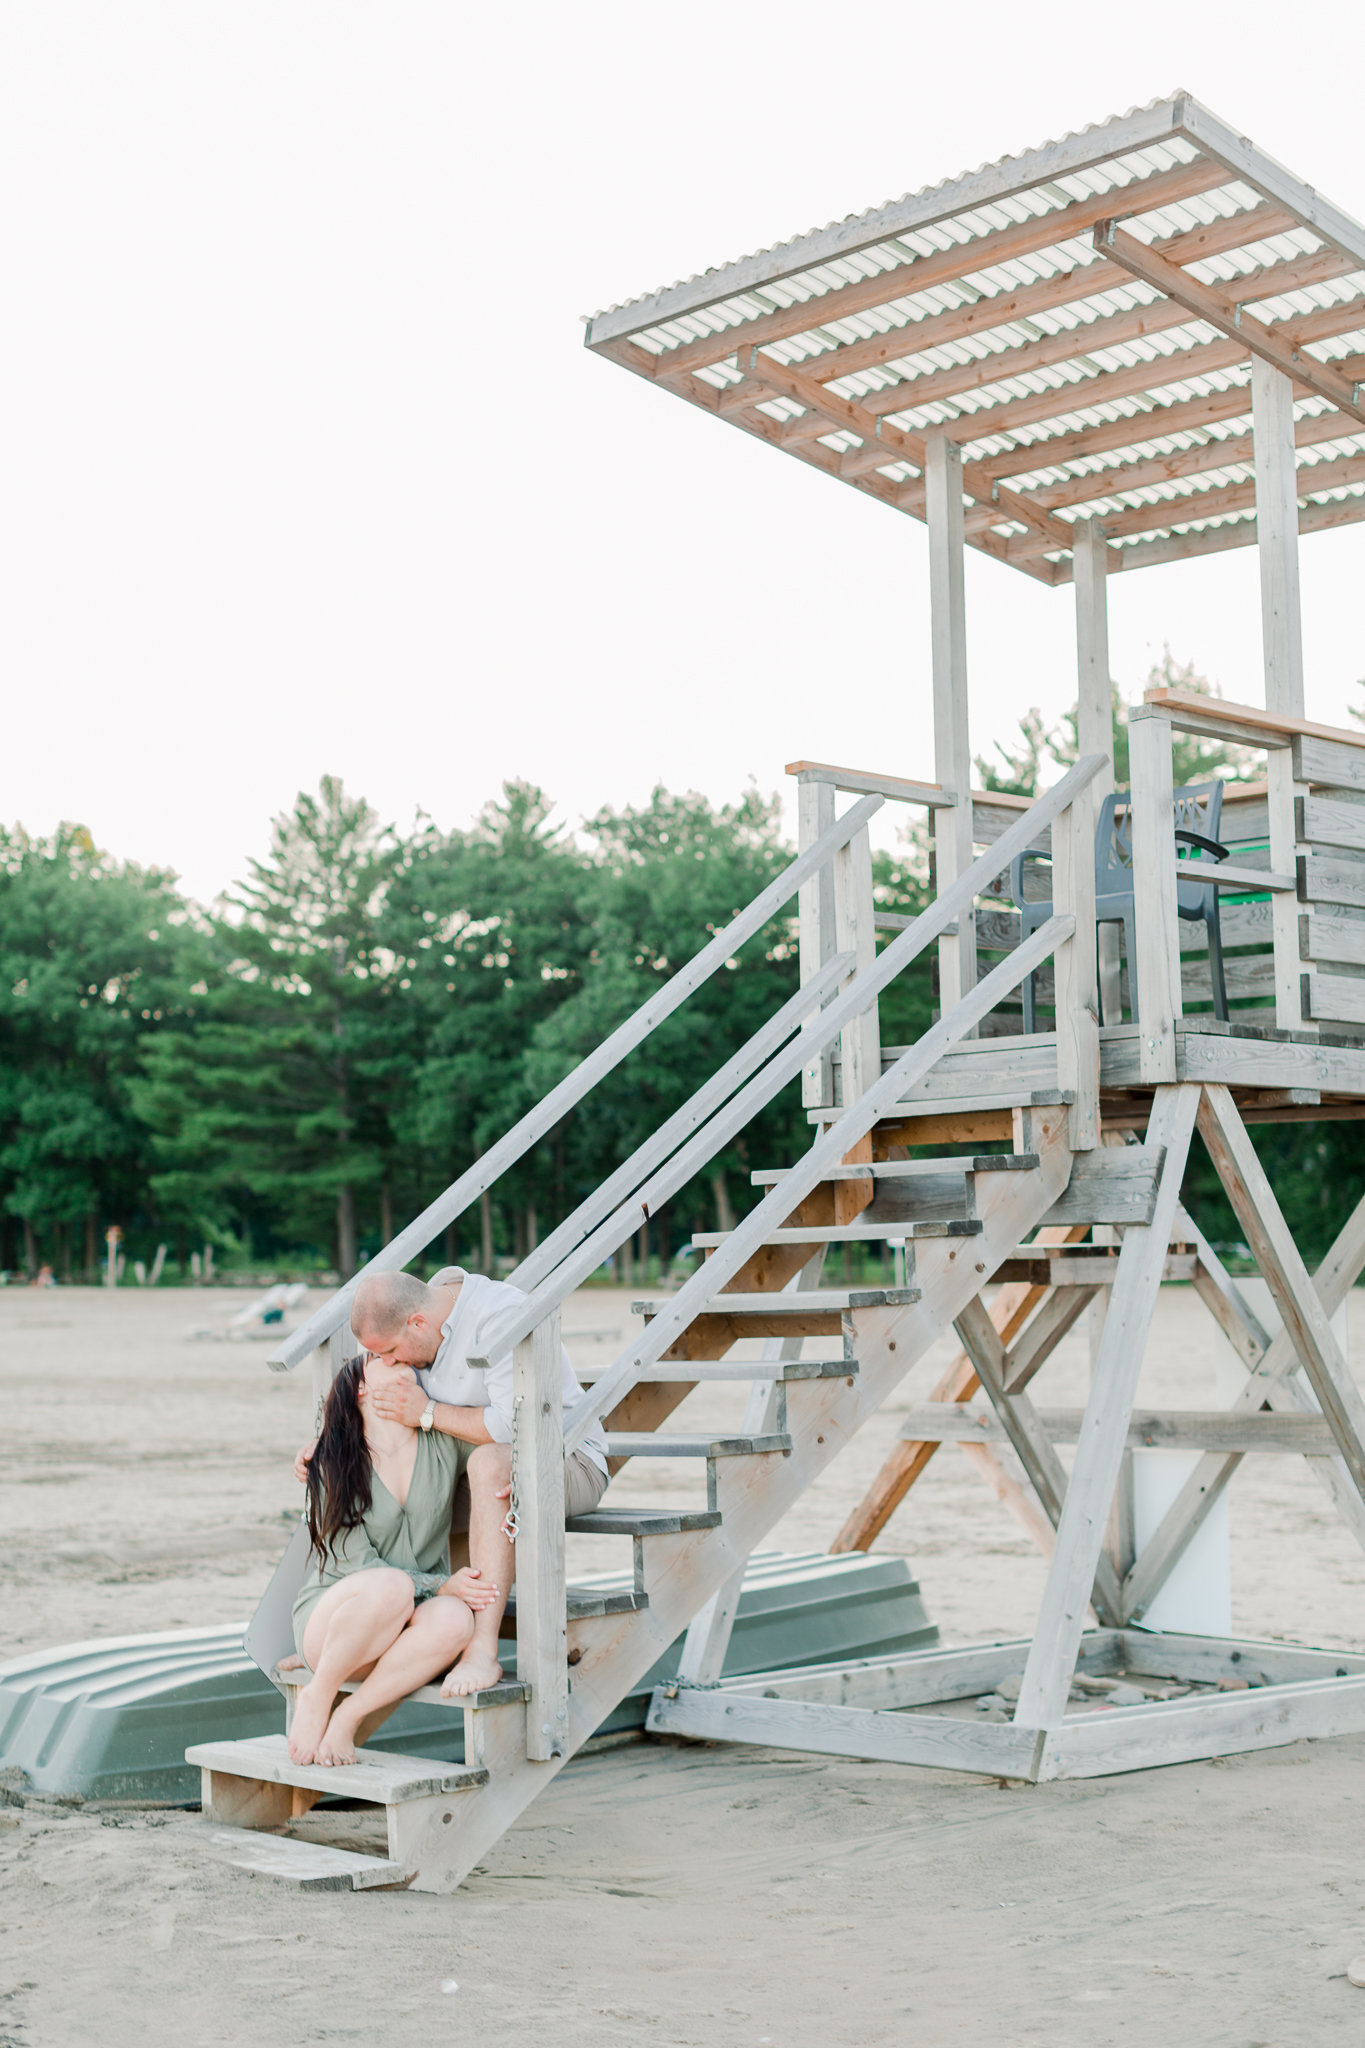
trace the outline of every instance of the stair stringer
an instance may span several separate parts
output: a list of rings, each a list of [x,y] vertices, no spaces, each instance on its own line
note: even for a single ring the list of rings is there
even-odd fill
[[[1072,1168],[1065,1104],[1032,1111],[1031,1148],[1040,1159],[1034,1171],[998,1176],[979,1202],[980,1237],[930,1240],[917,1247],[916,1278],[922,1298],[913,1305],[852,1311],[858,1372],[854,1377],[791,1383],[788,1390],[789,1453],[726,1459],[716,1475],[722,1523],[712,1530],[648,1539],[644,1552],[649,1607],[596,1623],[570,1678],[568,1745],[564,1756],[542,1762],[518,1757],[484,1787],[463,1794],[438,1867],[424,1867],[420,1888],[451,1892],[681,1634],[703,1603],[731,1576],[974,1297],[1065,1191]]]

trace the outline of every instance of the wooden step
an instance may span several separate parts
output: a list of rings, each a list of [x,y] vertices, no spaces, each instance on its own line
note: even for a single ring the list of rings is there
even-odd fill
[[[487,1770],[373,1750],[358,1750],[356,1765],[297,1765],[289,1756],[287,1738],[282,1734],[241,1740],[193,1745],[186,1752],[186,1761],[213,1775],[322,1792],[388,1807],[413,1800],[436,1798],[480,1787],[490,1780]]]
[[[665,1361],[645,1369],[639,1376],[639,1383],[715,1383],[771,1380],[783,1383],[856,1376],[858,1368],[854,1360],[838,1359],[782,1361],[776,1360]],[[590,1385],[613,1368],[608,1362],[599,1366],[575,1367],[576,1375],[584,1386]]]
[[[802,1292],[746,1293],[718,1292],[697,1314],[736,1318],[748,1316],[765,1319],[776,1316],[796,1318],[835,1314],[851,1309],[912,1305],[922,1297],[919,1288],[853,1288]],[[631,1312],[650,1319],[672,1306],[673,1296],[631,1302]],[[828,1233],[818,1232],[817,1237],[821,1239]]]
[[[448,1698],[443,1696],[438,1683],[425,1685],[406,1695],[404,1699],[462,1710],[467,1707],[478,1709],[491,1709],[519,1704],[529,1700],[531,1691],[529,1683],[505,1678],[492,1687],[475,1694]],[[313,1674],[306,1666],[286,1669],[277,1666],[271,1674],[272,1682],[283,1689],[297,1690],[310,1681]],[[361,1680],[347,1680],[338,1687],[338,1692],[349,1693],[357,1690]]]
[[[718,1510],[608,1509],[595,1509],[584,1515],[568,1517],[565,1528],[571,1533],[631,1535],[637,1537],[686,1533],[719,1527],[722,1517]]]
[[[928,1221],[903,1218],[874,1222],[859,1221],[848,1225],[827,1225],[774,1228],[764,1239],[765,1244],[877,1243],[980,1235],[984,1226],[977,1220],[965,1216]],[[697,1233],[690,1241],[692,1249],[714,1249],[724,1244],[732,1232]],[[799,1298],[809,1301],[815,1297],[807,1295]]]
[[[791,1451],[793,1441],[789,1435],[779,1434],[720,1437],[697,1434],[654,1432],[609,1432],[606,1439],[607,1455],[613,1458],[649,1457],[720,1458]]]
[[[570,1622],[599,1616],[641,1611],[648,1607],[648,1595],[639,1590],[600,1591],[589,1587],[571,1586],[567,1588],[566,1620]],[[515,1618],[517,1609],[515,1586],[509,1595],[506,1612],[508,1616]]]
[[[867,1165],[842,1165],[828,1169],[822,1176],[822,1181],[873,1177],[879,1180],[901,1180],[946,1175],[1035,1170],[1040,1162],[1036,1153],[1001,1153],[968,1156],[960,1158],[946,1157],[917,1160],[874,1162]],[[757,1170],[751,1173],[751,1183],[756,1186],[774,1185],[781,1181],[790,1168]]]
[[[206,1823],[177,1831],[176,1842],[187,1839],[212,1855],[254,1875],[283,1881],[302,1891],[350,1891],[405,1888],[416,1874],[415,1869],[392,1859],[354,1852],[249,1829]]]
[[[1036,1286],[1112,1287],[1119,1263],[1119,1252],[1085,1245],[1054,1250],[1031,1246],[1022,1247],[997,1268],[992,1278],[1002,1283],[1025,1283]],[[1168,1253],[1162,1272],[1162,1284],[1193,1281],[1199,1263],[1196,1253]]]

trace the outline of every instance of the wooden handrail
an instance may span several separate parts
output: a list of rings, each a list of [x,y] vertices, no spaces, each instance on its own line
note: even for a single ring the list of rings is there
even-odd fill
[[[1260,730],[1282,742],[1297,737],[1313,737],[1365,750],[1365,731],[1352,731],[1269,710],[1265,707],[1240,704],[1191,692],[1157,688],[1144,692],[1144,701],[1147,705],[1176,714],[1184,713],[1204,719]]]
[[[957,794],[936,783],[926,783],[818,762],[800,760],[786,765],[785,773],[805,781],[832,782],[836,789],[849,793],[876,794],[890,800],[932,808],[954,808],[958,801]]]

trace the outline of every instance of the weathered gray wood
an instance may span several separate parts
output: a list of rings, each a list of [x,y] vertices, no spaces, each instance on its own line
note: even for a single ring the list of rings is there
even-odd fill
[[[1310,842],[1315,846],[1324,845],[1365,853],[1365,803],[1339,795],[1334,797],[1308,795],[1296,799],[1296,832],[1298,840]]]
[[[1127,1448],[1214,1449],[1222,1452],[1329,1455],[1335,1446],[1327,1422],[1312,1415],[1230,1415],[1226,1410],[1133,1410],[1126,1439]],[[908,1409],[897,1434],[905,1441],[1011,1443],[1012,1438],[997,1415],[964,1403],[930,1402]],[[1046,1441],[1052,1445],[1079,1442],[1085,1410],[1037,1408],[1032,1413]]]
[[[1237,864],[1231,861],[1215,862],[1199,858],[1181,859],[1177,855],[1176,872],[1178,879],[1188,881],[1201,879],[1216,888],[1242,891],[1254,889],[1276,892],[1293,892],[1296,888],[1296,877],[1291,864],[1283,871]]]
[[[1294,779],[1298,782],[1333,789],[1365,791],[1365,736],[1357,743],[1331,740],[1313,735],[1295,735],[1291,741]]]
[[[235,1741],[195,1744],[186,1750],[186,1761],[216,1774],[330,1793],[382,1805],[469,1790],[484,1784],[486,1774],[479,1770],[412,1757],[359,1749],[355,1765],[318,1766],[297,1764],[290,1758],[284,1734]]]
[[[1239,1637],[1210,1637],[1184,1633],[1126,1629],[1117,1638],[1116,1656],[1119,1667],[1138,1676],[1162,1676],[1190,1682],[1215,1682],[1221,1678],[1259,1679],[1268,1685],[1365,1674],[1365,1654]]]
[[[1365,1049],[1309,1042],[1274,1041],[1203,1032],[1193,1025],[1178,1041],[1178,1067],[1182,1079],[1263,1090],[1316,1089],[1332,1094],[1365,1095]],[[1101,1042],[1102,1085],[1107,1088],[1123,1088],[1141,1085],[1137,1044],[1132,1039],[1103,1035]]]
[[[646,1724],[650,1732],[715,1741],[739,1741],[821,1754],[851,1756],[1026,1779],[1032,1777],[1041,1739],[1033,1729],[942,1716],[890,1713],[792,1700],[757,1699],[724,1690],[657,1687]]]
[[[1100,1776],[1365,1731],[1365,1677],[1323,1680],[1124,1709],[1072,1719],[1050,1733],[1038,1768],[1041,1779]]]
[[[1298,856],[1298,897],[1304,903],[1336,905],[1356,910],[1365,909],[1365,861],[1334,859],[1315,854]]]
[[[1300,955],[1304,960],[1365,966],[1365,919],[1344,908],[1317,907],[1299,917]]]
[[[951,808],[957,801],[956,795],[936,784],[931,784],[828,764],[802,760],[787,764],[786,773],[797,778],[799,788],[824,786],[830,790],[859,794],[876,793],[888,800],[930,809]]]
[[[1111,1225],[1145,1225],[1151,1223],[1160,1162],[1149,1155],[1143,1146],[1105,1148],[1077,1156],[1067,1190],[1045,1219],[1048,1225],[1083,1221]]]
[[[1138,1066],[1143,1082],[1168,1082],[1176,1079],[1175,1020],[1181,1013],[1176,872],[1171,856],[1175,828],[1170,724],[1159,713],[1137,706],[1130,715],[1130,761],[1132,796],[1133,869],[1136,911]]]
[[[1307,1272],[1258,1157],[1226,1088],[1205,1088],[1198,1113],[1201,1134],[1248,1243],[1269,1286],[1288,1333],[1358,1491],[1365,1497],[1365,1406],[1336,1341],[1327,1312]]]
[[[723,1681],[720,1689],[728,1694],[881,1710],[895,1710],[977,1696],[994,1688],[1003,1679],[1022,1672],[1029,1647],[1028,1638],[1016,1638],[943,1651],[920,1651],[884,1658],[849,1660],[751,1674]],[[1116,1668],[1121,1635],[1115,1630],[1090,1630],[1084,1636],[1077,1668],[1098,1674]]]
[[[1258,1370],[1269,1346],[1270,1338],[1214,1250],[1182,1204],[1177,1210],[1176,1231],[1180,1242],[1193,1245],[1198,1259],[1194,1280],[1195,1288],[1248,1370]]]
[[[715,972],[795,894],[804,880],[824,866],[838,846],[847,842],[881,807],[881,799],[871,795],[850,806],[824,839],[804,851],[705,947],[521,1119],[462,1176],[366,1264],[364,1272],[400,1270],[499,1179],[504,1172],[553,1129],[582,1098]],[[357,1274],[279,1345],[266,1361],[271,1370],[289,1370],[349,1318],[349,1303],[360,1278]]]
[[[787,1451],[793,1446],[790,1436],[783,1432],[747,1432],[741,1436],[661,1430],[650,1432],[609,1432],[607,1438],[610,1457],[666,1457],[702,1458],[744,1456]]]
[[[210,1825],[192,1825],[177,1831],[176,1839],[206,1849],[209,1854],[253,1875],[280,1880],[302,1891],[345,1891],[406,1887],[415,1873],[412,1869],[392,1860],[284,1837],[255,1833],[241,1828]]]
[[[853,956],[853,974],[863,974],[875,964],[876,953],[870,843],[865,830],[837,851],[832,862],[836,947],[841,953]],[[877,1003],[874,997],[861,1012],[849,1018],[840,1035],[840,1101],[846,1106],[857,1099],[882,1073]]]
[[[853,1178],[872,1178],[878,1181],[958,1179],[981,1173],[1031,1171],[1038,1165],[1036,1155],[1025,1153],[974,1154],[957,1158],[881,1161],[855,1165],[837,1165],[827,1169],[824,1178],[829,1181]],[[788,1168],[754,1170],[749,1176],[754,1186],[775,1185],[784,1177]]]
[[[960,798],[953,810],[933,813],[937,891],[941,894],[972,865],[971,755],[969,733],[965,601],[962,454],[959,446],[939,432],[926,437],[925,484],[929,550],[932,689],[936,781]],[[942,1008],[948,1012],[975,983],[977,975],[975,921],[966,905],[953,935],[940,939],[939,961]]]
[[[1106,1524],[1124,1450],[1142,1356],[1170,1241],[1188,1149],[1199,1101],[1198,1091],[1186,1085],[1158,1090],[1149,1119],[1147,1145],[1166,1148],[1152,1225],[1125,1233],[1082,1432],[1067,1491],[1016,1716],[1021,1727],[1051,1728],[1061,1720],[1104,1540]]]
[[[1365,1023],[1365,978],[1360,979],[1311,971],[1301,976],[1303,1012],[1304,1018],[1329,1022]]]
[[[803,985],[809,983],[835,952],[833,879],[827,868],[804,881],[798,895],[799,970]],[[798,788],[798,833],[801,850],[821,839],[834,821],[836,804],[834,783],[801,778]],[[828,1044],[817,1051],[802,1072],[802,1102],[807,1107],[827,1106],[834,1102],[832,1052]]]
[[[845,1225],[821,1225],[773,1228],[766,1241],[769,1245],[896,1242],[943,1236],[969,1236],[977,1234],[975,1220],[960,1214],[950,1219],[918,1220],[912,1217],[891,1217]],[[728,1241],[729,1232],[703,1232],[695,1235],[690,1241],[696,1249],[712,1249]]]
[[[515,1350],[513,1368],[513,1481],[520,1519],[515,1548],[517,1595],[518,1676],[532,1687],[526,1711],[526,1753],[531,1760],[542,1761],[564,1754],[567,1737],[569,1679],[567,1662],[563,1419],[560,1392],[561,1357],[560,1314],[556,1308]]]
[[[1071,1288],[1092,1289],[1112,1286],[1118,1277],[1119,1263],[1116,1252],[1099,1247],[1082,1247],[1075,1253],[1067,1255],[1028,1246],[1021,1249],[997,1269],[995,1278],[1005,1284],[1024,1280],[1032,1285],[1066,1289]],[[1161,1270],[1161,1284],[1173,1284],[1193,1280],[1196,1268],[1195,1255],[1171,1251],[1166,1254]]]

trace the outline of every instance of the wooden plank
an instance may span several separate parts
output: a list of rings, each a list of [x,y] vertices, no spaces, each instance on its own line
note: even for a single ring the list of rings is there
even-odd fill
[[[1160,1285],[1199,1099],[1198,1089],[1185,1085],[1157,1091],[1149,1121],[1147,1143],[1166,1147],[1153,1223],[1127,1231],[1119,1253],[1119,1268],[1108,1309],[1083,1428],[1067,1491],[1016,1716],[1019,1726],[1051,1729],[1061,1721],[1102,1549],[1109,1509],[1117,1483],[1146,1338]]]
[[[1355,764],[1361,781],[1341,786],[1365,786],[1365,732],[1353,734],[1350,730],[1323,725],[1272,707],[1264,707],[1162,688],[1145,690],[1144,703],[1166,709],[1180,730],[1176,714],[1199,713],[1221,728],[1238,727],[1263,734],[1262,744],[1277,739],[1290,745],[1297,740],[1321,740],[1342,751],[1306,750],[1301,757],[1305,763],[1329,759],[1335,767],[1348,760]],[[1329,774],[1318,774],[1311,765],[1296,766],[1295,780],[1328,783],[1334,778]]]
[[[1126,1440],[1128,1448],[1207,1449],[1222,1452],[1310,1455],[1331,1455],[1333,1440],[1327,1423],[1314,1415],[1230,1415],[1226,1410],[1133,1410]],[[987,1410],[952,1402],[926,1402],[907,1410],[898,1433],[903,1440],[999,1444],[1013,1441],[998,1416]],[[1043,1437],[1049,1445],[1078,1443],[1084,1418],[1084,1409],[1036,1408],[1033,1413]]]
[[[1269,1347],[1270,1337],[1209,1243],[1182,1204],[1177,1210],[1176,1229],[1180,1242],[1194,1245],[1198,1261],[1194,1282],[1196,1290],[1248,1371],[1258,1371]]]
[[[809,877],[798,892],[798,941],[801,984],[808,985],[836,952],[832,874],[827,868]],[[798,835],[801,848],[815,844],[829,829],[835,815],[835,788],[828,782],[802,782],[798,789]],[[834,1103],[832,1046],[827,1044],[814,1051],[801,1076],[803,1106],[823,1107]]]
[[[656,1688],[646,1724],[649,1732],[703,1740],[741,1742],[814,1753],[922,1765],[1004,1777],[1031,1778],[1040,1741],[1034,1730],[943,1716],[891,1713],[793,1700],[754,1698],[721,1690],[664,1687]]]
[[[1095,782],[1113,780],[1112,738],[1080,757],[1100,764],[1094,782],[1076,798],[1065,817],[1054,826],[1052,878],[1054,912],[1073,918],[1073,935],[1059,946],[1053,958],[1058,1087],[1074,1095],[1069,1111],[1069,1137],[1073,1150],[1082,1158],[1099,1145],[1099,1000],[1095,908]],[[1098,724],[1092,708],[1086,724],[1091,731]]]
[[[1295,826],[1297,839],[1365,853],[1365,803],[1342,798],[1310,795],[1297,798]]]
[[[1311,853],[1298,856],[1298,892],[1301,901],[1315,904],[1330,904],[1357,910],[1365,909],[1365,862],[1334,859]]]
[[[1304,960],[1365,966],[1365,918],[1360,918],[1344,907],[1316,908],[1300,918],[1300,954]]]
[[[1138,1146],[1111,1147],[1076,1157],[1066,1192],[1047,1214],[1046,1223],[1150,1224],[1155,1200],[1160,1161]]]
[[[485,1772],[431,1760],[360,1749],[354,1765],[321,1766],[296,1764],[289,1756],[286,1737],[282,1734],[240,1740],[192,1745],[185,1753],[187,1762],[218,1775],[240,1777],[266,1784],[296,1786],[381,1805],[459,1792],[477,1787],[485,1781]]]
[[[1117,1253],[1097,1248],[1086,1256],[1074,1258],[1042,1257],[1031,1247],[1024,1247],[998,1267],[996,1277],[1003,1282],[1026,1281],[1059,1289],[1083,1288],[1092,1289],[1113,1286],[1119,1271]],[[1194,1255],[1172,1251],[1167,1253],[1163,1264],[1160,1285],[1175,1284],[1193,1280],[1196,1264]]]
[[[1355,382],[1275,336],[1269,324],[1244,311],[1225,292],[1203,284],[1110,221],[1098,224],[1093,232],[1096,249],[1230,337],[1235,344],[1328,401],[1352,418],[1365,423],[1365,406],[1358,401]]]
[[[257,1876],[280,1880],[302,1891],[343,1891],[404,1888],[412,1880],[413,1869],[386,1858],[352,1852],[286,1837],[256,1833],[241,1828],[192,1823],[177,1832],[176,1839],[200,1847],[219,1860]]]
[[[1365,1731],[1365,1677],[1324,1680],[1172,1702],[1158,1706],[1128,1708],[1072,1719],[1050,1733],[1038,1770],[1042,1779],[1089,1777],[1150,1768]]]
[[[832,869],[836,946],[839,952],[853,957],[853,975],[861,975],[876,964],[876,948],[870,843],[865,829],[839,849],[833,858]],[[840,1101],[845,1107],[862,1096],[881,1075],[881,1052],[877,1002],[875,998],[845,1023],[840,1038]],[[866,1200],[871,1201],[870,1184],[865,1190]]]
[[[564,1754],[567,1737],[569,1676],[567,1663],[563,1420],[561,1404],[561,1318],[556,1308],[516,1347],[513,1360],[513,1481],[521,1525],[516,1538],[518,1677],[532,1687],[526,1710],[526,1754],[539,1762]]]
[[[926,516],[929,529],[931,660],[935,773],[940,785],[955,791],[968,791],[971,780],[963,543],[962,459],[960,449],[942,434],[933,434],[925,443]],[[940,895],[971,865],[973,829],[970,803],[933,818],[936,889]],[[960,916],[956,932],[939,940],[939,972],[942,1008],[947,1011],[977,981],[974,918]]]
[[[1365,1024],[1365,980],[1311,971],[1301,976],[1303,1016],[1317,1021]]]
[[[957,793],[936,783],[932,784],[805,760],[787,763],[784,772],[798,778],[799,785],[825,786],[833,790],[860,794],[875,793],[889,800],[933,809],[954,807],[958,801]]]
[[[1181,1013],[1176,864],[1171,860],[1175,826],[1170,726],[1155,712],[1134,706],[1129,719],[1130,769],[1132,792],[1133,873],[1136,904],[1138,1067],[1143,1082],[1173,1081],[1176,1076],[1175,1020]]]
[[[1340,251],[1358,268],[1365,268],[1365,233],[1358,222],[1230,127],[1204,105],[1185,94],[1181,100],[1180,124],[1182,131],[1201,152],[1225,165],[1230,173],[1269,200],[1294,212],[1316,235]]]
[[[364,1273],[402,1269],[536,1143],[554,1129],[567,1112],[712,975],[798,891],[800,884],[813,874],[882,807],[879,797],[860,798],[832,827],[827,839],[803,851],[699,952],[589,1055],[390,1243],[366,1263]],[[349,1319],[349,1304],[361,1275],[354,1276],[284,1341],[265,1361],[272,1371],[289,1370]]]
[[[1005,1350],[1003,1383],[1007,1393],[1012,1394],[1025,1389],[1097,1296],[1095,1291],[1077,1288],[1050,1291],[1015,1341]]]
[[[1338,729],[1306,726],[1291,739],[1295,780],[1313,785],[1352,791],[1365,791],[1365,754],[1362,750],[1362,737]]]
[[[1178,879],[1186,881],[1203,880],[1215,888],[1275,892],[1294,892],[1297,886],[1296,877],[1293,871],[1282,872],[1272,869],[1237,865],[1230,861],[1214,862],[1196,858],[1176,859],[1176,872]],[[1297,1015],[1294,1021],[1279,1028],[1293,1029],[1297,1022]]]
[[[1116,1667],[1140,1676],[1161,1676],[1194,1682],[1216,1682],[1219,1678],[1240,1677],[1275,1684],[1365,1674],[1365,1656],[1361,1652],[1311,1647],[1277,1641],[1144,1630],[1125,1630],[1116,1637]]]
[[[1029,1647],[1027,1638],[1014,1638],[946,1650],[917,1651],[877,1658],[844,1660],[749,1674],[721,1682],[722,1694],[891,1711],[973,1697],[989,1691],[1003,1679],[1022,1672]],[[1122,1636],[1116,1630],[1090,1630],[1084,1638],[1078,1667],[1098,1674],[1115,1668]]]
[[[1341,1354],[1328,1315],[1302,1261],[1258,1157],[1226,1088],[1205,1087],[1198,1112],[1201,1136],[1283,1320],[1323,1414],[1329,1422],[1337,1447],[1358,1491],[1365,1497],[1365,1404]]]

